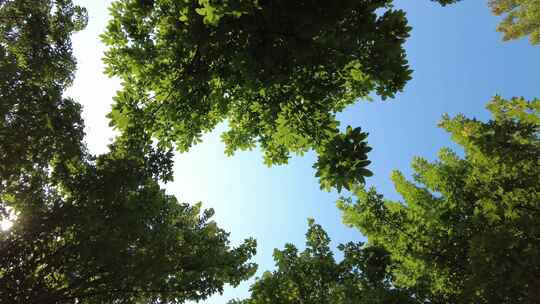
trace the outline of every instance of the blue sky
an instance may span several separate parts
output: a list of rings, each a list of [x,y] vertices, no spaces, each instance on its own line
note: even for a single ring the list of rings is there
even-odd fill
[[[368,141],[374,149],[370,154],[371,169],[376,175],[367,181],[391,199],[398,199],[389,179],[392,169],[402,170],[407,176],[411,173],[409,165],[414,155],[433,160],[441,147],[452,145],[447,134],[436,126],[444,112],[453,115],[459,113],[484,120],[489,117],[484,106],[496,93],[508,99],[513,96],[538,97],[540,62],[535,55],[539,48],[531,47],[527,40],[503,42],[495,29],[500,18],[492,16],[485,0],[467,0],[444,8],[427,0],[404,0],[396,2],[396,6],[405,10],[413,30],[406,46],[413,77],[402,93],[397,95],[395,99],[383,102],[375,98],[373,102],[361,101],[339,115],[343,125],[360,126],[370,134]],[[320,191],[312,166],[316,157],[312,154],[292,158],[289,165],[269,168],[262,164],[262,156],[258,151],[240,152],[231,157],[226,157],[219,136],[226,126],[221,125],[217,130],[205,136],[203,143],[196,146],[188,153],[177,155],[175,162],[175,181],[165,186],[168,192],[177,196],[179,200],[194,203],[202,200],[203,206],[216,209],[215,219],[220,226],[231,233],[233,245],[248,237],[255,237],[259,244],[255,260],[259,265],[259,272],[273,268],[272,251],[288,242],[303,248],[308,217],[313,218],[326,229],[333,241],[333,246],[343,242],[363,240],[357,231],[344,226],[334,203],[339,195]],[[74,86],[66,93],[83,104],[88,146],[93,153],[103,153],[114,134],[108,127],[107,115],[115,91],[120,88],[119,81],[103,76],[101,59],[104,48],[98,38],[108,19],[106,8],[111,1],[99,0],[80,0],[75,2],[88,8],[90,17],[88,28],[74,37],[74,48],[78,61],[78,70]],[[242,298],[248,296],[249,281],[235,289],[227,288],[224,294],[212,297],[203,303],[222,304],[235,297]]]

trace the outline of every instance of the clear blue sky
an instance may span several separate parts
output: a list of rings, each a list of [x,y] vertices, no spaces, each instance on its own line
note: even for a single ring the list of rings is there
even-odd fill
[[[414,73],[404,92],[391,101],[360,102],[339,115],[343,125],[360,126],[370,133],[369,142],[374,149],[370,154],[374,176],[368,180],[368,185],[374,185],[389,198],[398,199],[389,180],[390,173],[394,168],[410,174],[410,161],[417,155],[433,160],[441,147],[453,146],[447,134],[436,127],[442,115],[461,113],[484,120],[489,117],[484,105],[495,93],[507,98],[514,96],[538,97],[540,62],[538,58],[538,48],[533,47],[525,40],[502,42],[495,29],[499,18],[492,16],[485,0],[465,0],[461,3],[444,8],[427,0],[398,0],[396,6],[405,10],[413,30],[406,45],[409,61]],[[287,166],[269,168],[263,165],[261,154],[257,151],[237,153],[234,157],[225,157],[219,137],[223,127],[204,137],[204,141],[188,153],[176,156],[175,181],[166,186],[168,192],[187,202],[202,201],[204,206],[214,208],[216,212],[215,219],[221,227],[231,232],[231,240],[236,244],[246,237],[255,237],[259,244],[255,260],[259,265],[259,272],[273,268],[272,250],[289,242],[303,248],[308,216],[312,217],[326,229],[333,241],[333,246],[343,242],[363,240],[358,232],[343,225],[334,203],[338,194],[321,192],[312,168],[315,158],[313,154],[293,158]],[[107,126],[105,115],[110,109],[111,99],[120,83],[102,75],[103,66],[100,59],[104,48],[98,38],[108,18],[106,8],[111,1],[99,0],[79,0],[89,11],[90,19],[88,28],[74,37],[74,48],[79,64],[75,84],[67,93],[84,105],[84,116],[87,127],[87,142],[92,153],[103,153],[114,134]],[[223,295],[213,297],[203,303],[222,304],[233,298],[247,296],[250,281],[234,289],[228,287]]]

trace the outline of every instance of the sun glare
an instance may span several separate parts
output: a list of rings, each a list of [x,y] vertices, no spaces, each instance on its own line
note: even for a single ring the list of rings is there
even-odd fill
[[[4,219],[0,221],[0,228],[2,231],[6,231],[8,230],[13,226],[13,222],[7,219]]]

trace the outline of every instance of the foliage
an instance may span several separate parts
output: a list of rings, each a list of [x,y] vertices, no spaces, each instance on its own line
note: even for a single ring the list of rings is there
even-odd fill
[[[172,146],[184,152],[219,123],[227,119],[230,129],[222,136],[229,152],[261,146],[267,164],[285,164],[292,153],[301,154],[313,148],[319,155],[314,167],[323,189],[350,189],[370,176],[366,132],[348,126],[341,134],[335,115],[357,100],[374,92],[385,99],[402,90],[410,75],[402,45],[410,32],[403,12],[391,8],[391,0],[335,1],[195,0],[117,0],[111,7],[112,19],[102,39],[110,46],[105,58],[110,76],[119,76],[125,83],[109,116],[122,132],[105,155],[93,156],[86,151],[80,104],[62,95],[74,78],[75,62],[71,48],[71,34],[87,25],[86,11],[69,0],[0,0],[0,219],[10,211],[17,215],[12,229],[0,233],[0,299],[2,303],[182,303],[188,300],[198,301],[223,290],[224,284],[236,285],[253,275],[256,266],[248,261],[255,253],[256,242],[251,238],[232,248],[227,235],[211,218],[214,211],[179,202],[159,186],[172,178]],[[345,221],[369,236],[369,245],[350,243],[339,246],[345,258],[336,263],[325,231],[310,220],[306,249],[301,253],[293,244],[274,252],[277,270],[265,273],[251,288],[251,298],[238,303],[535,303],[540,296],[539,149],[540,101],[514,98],[508,102],[497,96],[488,106],[495,119],[486,123],[460,116],[440,123],[465,150],[465,159],[445,148],[434,163],[417,157],[413,183],[397,171],[392,178],[405,202],[386,201],[374,190],[353,189],[358,201],[344,199],[339,202]],[[507,40],[530,34],[532,43],[538,43],[538,0],[491,0],[495,14],[508,14],[499,27]],[[436,0],[443,5],[458,1]]]
[[[506,40],[517,39],[525,36],[529,36],[531,44],[536,44],[540,43],[540,0],[489,0],[489,5],[491,6],[492,10],[495,15],[504,15],[504,20],[499,25],[497,29],[498,31],[503,33],[503,39]]]
[[[431,1],[440,3],[443,6],[447,6],[445,5],[456,3],[462,1],[460,0],[431,0]]]
[[[374,91],[384,98],[391,97],[403,88],[410,75],[403,47],[409,28],[403,11],[391,9],[391,0],[289,1],[260,1],[256,0],[216,1],[119,0],[112,3],[111,11],[112,18],[102,38],[108,47],[105,58],[108,75],[121,77],[125,86],[117,96],[111,117],[116,128],[123,130],[127,121],[134,120],[133,112],[141,111],[145,114],[139,118],[146,132],[159,140],[162,146],[175,145],[181,151],[185,151],[200,140],[202,133],[210,131],[220,122],[227,120],[229,128],[222,136],[228,154],[260,145],[267,165],[286,163],[291,153],[301,154],[313,148],[324,158],[325,145],[340,134],[335,114],[360,98],[366,98]]]
[[[70,179],[53,185],[38,196],[34,192],[33,205],[26,209],[18,209],[18,217],[13,228],[0,234],[0,297],[4,303],[182,303],[186,300],[200,300],[216,292],[222,292],[224,283],[236,284],[254,274],[255,266],[247,262],[255,252],[255,241],[250,239],[233,250],[229,246],[228,235],[211,220],[213,210],[205,210],[201,215],[200,204],[193,206],[179,202],[160,188],[151,168],[161,168],[171,158],[149,148],[134,150],[139,143],[124,142],[120,139],[111,148],[111,152],[86,162],[73,164],[67,169]]]
[[[369,240],[369,244],[382,247],[389,251],[395,263],[394,273],[396,286],[411,288],[419,299],[426,299],[430,303],[538,303],[540,284],[540,152],[539,130],[540,126],[540,100],[527,101],[523,98],[514,98],[508,101],[497,96],[487,105],[494,118],[487,123],[459,116],[453,118],[445,117],[440,125],[452,134],[452,139],[463,147],[466,158],[461,158],[455,153],[447,149],[441,150],[438,160],[433,163],[419,157],[413,162],[414,182],[406,180],[401,172],[394,172],[393,179],[396,189],[403,198],[404,202],[387,201],[374,190],[356,189],[357,202],[353,203],[351,199],[344,199],[337,204],[344,211],[344,222],[358,228]]]
[[[348,125],[346,132],[338,135],[326,144],[323,151],[316,162],[313,167],[317,170],[316,176],[319,177],[320,183],[322,188],[328,191],[333,187],[340,191],[344,186],[348,191],[353,184],[365,184],[364,176],[368,177],[374,174],[366,168],[371,162],[367,158],[367,153],[372,150],[365,141],[369,134],[362,132],[360,128],[353,129]]]
[[[221,291],[226,283],[235,285],[254,274],[255,266],[248,262],[255,252],[255,240],[249,239],[235,248],[231,248],[227,234],[211,220],[213,211],[179,202],[161,189],[159,183],[170,181],[172,174],[172,151],[155,146],[134,122],[127,125],[123,136],[117,138],[107,154],[94,157],[87,152],[83,141],[84,127],[80,114],[81,106],[74,100],[61,96],[74,77],[75,62],[71,49],[70,34],[86,24],[85,11],[68,0],[50,0],[24,1],[0,1],[0,219],[5,218],[9,210],[16,215],[11,230],[0,232],[0,303],[164,303],[182,303],[188,300],[199,300]]]
[[[21,180],[37,184],[42,177],[37,173],[46,170],[52,160],[60,158],[65,160],[80,156],[82,152],[83,124],[80,114],[80,105],[71,99],[62,97],[63,89],[72,83],[75,60],[72,55],[70,35],[75,31],[82,29],[86,23],[86,11],[68,1],[52,1],[48,0],[22,1],[0,1],[0,182],[0,193],[4,191],[17,191]]]
[[[391,287],[391,276],[388,269],[391,264],[389,254],[384,249],[377,247],[366,247],[361,243],[350,243],[338,246],[344,256],[343,260],[337,264],[329,247],[330,239],[323,229],[310,220],[307,235],[306,249],[301,254],[293,244],[287,244],[284,250],[275,250],[274,254],[277,270],[270,272],[266,272],[251,286],[251,298],[241,301],[232,301],[231,304],[254,304],[275,303],[286,304],[301,303],[305,304],[376,303],[415,303],[412,297],[405,291]]]

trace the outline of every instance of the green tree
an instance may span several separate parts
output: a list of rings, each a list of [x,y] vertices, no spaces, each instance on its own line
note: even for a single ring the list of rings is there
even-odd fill
[[[274,254],[277,270],[270,272],[265,272],[251,287],[251,298],[241,301],[232,301],[231,304],[303,304],[394,303],[398,304],[416,303],[411,295],[405,291],[393,287],[391,283],[392,279],[389,269],[391,262],[388,252],[379,247],[366,247],[361,243],[348,243],[338,247],[343,253],[344,259],[337,263],[329,247],[330,239],[322,227],[309,220],[309,229],[306,235],[306,249],[299,253],[297,248],[291,244],[287,244],[284,250],[275,250]]]
[[[540,43],[540,0],[489,0],[489,5],[491,6],[492,10],[495,15],[503,15],[504,17],[503,21],[498,26],[497,30],[503,34],[503,39],[508,40],[517,39],[522,37],[529,36],[530,42],[535,45]]]
[[[187,300],[200,300],[222,290],[225,283],[235,285],[253,275],[256,266],[247,262],[255,252],[255,241],[250,239],[234,249],[229,246],[228,235],[211,220],[212,210],[201,211],[200,204],[193,206],[178,201],[160,189],[156,176],[162,173],[162,168],[170,167],[170,156],[141,143],[120,139],[111,146],[111,152],[84,162],[70,163],[63,172],[54,173],[60,180],[32,193],[32,204],[26,204],[26,208],[17,208],[17,219],[12,229],[0,233],[0,298],[3,303],[183,303]]]
[[[35,0],[37,1],[0,1],[0,181],[0,193],[5,191],[14,192],[28,184],[37,185],[44,176],[52,159],[68,159],[79,156],[83,153],[82,140],[84,135],[83,124],[80,114],[81,109],[78,103],[62,96],[64,89],[71,84],[74,76],[75,62],[71,50],[70,36],[74,31],[82,29],[86,23],[86,13],[84,9],[74,5],[69,1]]]
[[[465,156],[461,158],[449,149],[440,150],[439,160],[432,162],[417,157],[413,163],[414,181],[409,181],[399,172],[395,172],[392,177],[397,191],[405,201],[399,202],[386,200],[373,189],[365,190],[359,188],[354,192],[358,199],[355,203],[350,198],[341,200],[337,205],[342,209],[345,223],[357,228],[370,239],[368,244],[382,247],[389,251],[394,262],[395,285],[413,290],[418,299],[427,299],[429,303],[537,303],[540,296],[540,166],[540,99],[528,101],[522,98],[514,98],[508,101],[497,96],[487,106],[494,118],[486,123],[459,115],[454,118],[445,117],[440,125],[452,134],[453,140],[463,147]]]
[[[152,146],[150,139],[134,124],[128,124],[124,136],[117,138],[107,154],[94,156],[87,152],[83,141],[84,127],[80,114],[81,106],[75,101],[61,96],[72,80],[75,67],[70,38],[72,32],[83,28],[86,22],[85,11],[68,0],[36,0],[0,1],[0,219],[6,217],[9,211],[15,214],[14,225],[9,231],[0,231],[0,303],[26,303],[176,303],[202,299],[222,290],[225,283],[236,285],[253,274],[256,266],[248,262],[255,252],[255,240],[249,239],[235,248],[231,248],[227,234],[211,220],[213,211],[179,202],[160,188],[159,183],[170,181],[172,176],[172,151]]]
[[[217,1],[120,0],[113,2],[111,9],[112,18],[102,39],[109,46],[105,56],[108,75],[122,78],[124,86],[116,98],[111,116],[114,127],[123,130],[127,122],[134,119],[132,113],[142,111],[141,123],[147,133],[158,139],[163,146],[174,146],[184,152],[200,140],[202,133],[210,131],[220,122],[227,120],[229,128],[222,136],[228,154],[260,145],[267,165],[286,163],[291,153],[301,154],[313,148],[322,158],[332,158],[328,146],[340,133],[335,115],[360,98],[367,98],[372,91],[385,98],[391,97],[403,88],[410,76],[403,45],[409,31],[404,11],[391,9],[392,0],[288,1],[267,1],[251,0]],[[363,151],[353,151],[344,162],[365,161]],[[361,182],[367,171],[354,169],[349,175],[355,183]],[[333,180],[322,182],[339,188],[350,185]]]

